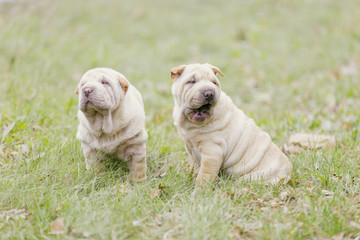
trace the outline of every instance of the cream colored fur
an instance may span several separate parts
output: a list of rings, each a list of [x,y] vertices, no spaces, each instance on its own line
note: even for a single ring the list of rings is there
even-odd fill
[[[222,74],[219,69],[209,64],[192,64],[176,67],[171,70],[171,75],[173,79],[172,93],[174,97],[175,104],[173,113],[174,123],[180,135],[185,143],[186,149],[189,154],[190,163],[193,167],[194,171],[197,175],[196,182],[197,185],[210,181],[222,170],[226,174],[241,177],[246,180],[276,183],[281,179],[286,179],[292,167],[288,159],[276,145],[272,141],[269,135],[258,127],[253,120],[245,115],[242,110],[238,109],[233,103],[229,96],[221,91],[219,80],[216,77],[216,73]],[[204,99],[204,91],[213,91],[216,99],[213,99],[210,109],[205,109],[202,114],[197,109],[208,102]]]
[[[98,170],[102,170],[101,160],[105,157],[112,157],[127,162],[130,170],[130,179],[134,181],[142,181],[146,179],[146,147],[147,133],[145,129],[145,116],[143,103],[141,95],[133,85],[121,74],[111,69],[105,68],[95,68],[86,72],[80,81],[76,91],[79,95],[79,107],[78,114],[79,124],[77,134],[77,139],[81,141],[81,144],[85,157],[87,169],[94,165]],[[88,96],[84,93],[93,90]]]

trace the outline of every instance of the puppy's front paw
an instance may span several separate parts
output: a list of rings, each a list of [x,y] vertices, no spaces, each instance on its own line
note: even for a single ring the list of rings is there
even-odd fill
[[[198,174],[197,172],[197,176],[195,182],[195,186],[200,186],[208,184],[210,181],[210,176],[208,175]]]

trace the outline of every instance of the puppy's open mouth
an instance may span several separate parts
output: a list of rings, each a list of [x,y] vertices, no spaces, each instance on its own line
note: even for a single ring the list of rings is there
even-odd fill
[[[211,113],[212,104],[208,103],[198,108],[194,109],[188,109],[188,114],[189,118],[197,122],[202,122],[206,120],[206,119]]]

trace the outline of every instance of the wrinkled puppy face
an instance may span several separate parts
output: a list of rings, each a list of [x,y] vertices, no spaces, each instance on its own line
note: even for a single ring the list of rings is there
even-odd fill
[[[216,105],[220,97],[221,92],[220,83],[216,76],[216,72],[223,76],[223,75],[219,69],[209,64],[191,64],[187,65],[183,65],[176,67],[171,70],[171,76],[174,81],[172,88],[172,94],[174,95],[175,103],[182,108],[187,119],[195,123],[203,123],[210,119],[212,115],[214,106]]]
[[[128,86],[128,82],[126,78],[121,74],[111,69],[105,68],[95,68],[86,72],[81,79],[75,93],[79,94],[79,109],[85,113],[91,114],[97,112],[106,112],[111,111],[117,107],[124,96],[127,90]]]

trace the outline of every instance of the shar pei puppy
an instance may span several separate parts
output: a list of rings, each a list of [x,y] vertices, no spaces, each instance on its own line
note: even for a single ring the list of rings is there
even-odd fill
[[[286,180],[288,174],[292,167],[287,157],[272,141],[270,136],[256,125],[254,121],[245,115],[243,111],[236,107],[228,95],[221,91],[220,83],[216,75],[217,73],[223,76],[222,72],[216,67],[209,64],[190,64],[174,67],[171,71],[171,78],[173,79],[172,92],[175,104],[173,114],[174,124],[185,143],[186,149],[189,155],[189,160],[196,176],[196,185],[213,180],[221,169],[227,175],[237,176],[249,181],[277,183],[282,179]]]
[[[87,170],[93,165],[98,171],[102,170],[101,160],[106,157],[113,158],[127,162],[130,172],[130,180],[138,182],[146,180],[146,147],[147,133],[145,129],[145,118],[144,107],[141,95],[136,88],[129,83],[125,76],[114,70],[107,68],[95,68],[86,72],[81,79],[75,93],[79,94],[78,115],[79,123],[76,138],[80,140],[85,158]]]

